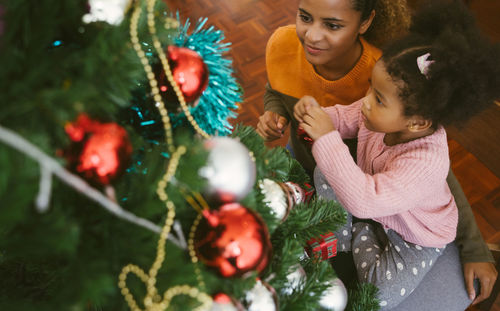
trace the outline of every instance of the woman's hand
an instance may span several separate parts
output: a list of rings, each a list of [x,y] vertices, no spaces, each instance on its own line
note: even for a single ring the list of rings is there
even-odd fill
[[[490,295],[498,274],[493,263],[487,262],[471,262],[464,264],[464,273],[465,283],[467,290],[469,294],[469,298],[473,300],[472,305],[476,304],[484,300],[490,296]],[[476,293],[474,289],[473,284],[474,278],[478,278],[481,286],[480,295],[476,296]]]
[[[256,132],[266,141],[272,141],[282,137],[285,130],[288,125],[288,120],[284,117],[274,112],[270,111],[266,111],[263,115],[259,117],[259,123],[258,121]]]
[[[329,115],[325,112],[323,110],[314,98],[310,96],[305,96],[301,98],[294,108],[294,117],[297,119],[301,126],[313,140],[316,140],[322,136],[336,129]]]

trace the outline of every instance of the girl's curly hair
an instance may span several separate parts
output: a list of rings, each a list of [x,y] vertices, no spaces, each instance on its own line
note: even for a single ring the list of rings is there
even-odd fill
[[[406,0],[351,0],[353,8],[357,11],[361,12],[361,20],[364,21],[369,17],[373,9],[376,12],[375,17],[371,25],[367,31],[363,36],[367,41],[379,47],[383,46],[387,42],[395,39],[407,33],[410,24],[411,16],[410,10],[408,8]]]
[[[394,81],[402,81],[399,94],[405,106],[405,116],[419,115],[432,121],[435,126],[439,124],[446,125],[452,124],[460,126],[472,116],[476,114],[500,97],[500,45],[492,43],[483,36],[477,27],[474,19],[461,0],[441,2],[435,0],[415,15],[408,35],[401,39],[396,41],[384,49],[382,59],[388,73]],[[435,61],[429,66],[427,75],[422,74],[417,65],[417,57],[421,56],[430,52],[430,60]]]

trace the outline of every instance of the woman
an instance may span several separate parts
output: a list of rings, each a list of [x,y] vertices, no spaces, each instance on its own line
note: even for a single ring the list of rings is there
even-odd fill
[[[368,89],[370,74],[381,53],[373,44],[379,45],[404,33],[410,23],[405,1],[385,0],[381,1],[349,0],[300,0],[295,25],[278,28],[269,40],[266,51],[266,63],[269,81],[264,98],[264,107],[266,111],[260,118],[256,130],[266,141],[272,141],[282,136],[287,126],[291,125],[289,146],[297,159],[303,166],[311,177],[315,166],[308,142],[297,136],[298,123],[293,117],[293,109],[298,99],[306,95],[314,96],[322,106],[329,106],[338,104],[347,105],[363,97]],[[493,259],[479,232],[470,207],[451,169],[447,180],[459,208],[459,221],[456,240],[435,265],[432,273],[427,275],[422,284],[401,306],[405,305],[425,289],[430,289],[430,293],[436,295],[434,301],[438,300],[445,289],[449,289],[451,294],[464,289],[463,276],[470,300],[476,303],[488,297],[490,293],[497,274],[493,264]],[[480,295],[476,295],[473,285],[474,278],[480,279],[482,287]],[[460,265],[456,245],[460,252],[464,273],[460,273]],[[451,283],[437,290],[443,282]]]

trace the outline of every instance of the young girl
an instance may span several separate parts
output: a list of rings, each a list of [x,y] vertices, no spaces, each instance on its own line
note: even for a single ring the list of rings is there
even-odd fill
[[[294,116],[314,142],[312,152],[319,169],[345,209],[362,220],[353,224],[351,246],[359,280],[375,284],[379,289],[380,306],[385,310],[396,306],[414,290],[442,253],[445,246],[455,238],[458,213],[454,199],[446,182],[449,166],[449,160],[446,135],[443,125],[455,124],[460,125],[500,96],[500,65],[498,61],[500,47],[491,45],[480,36],[471,17],[461,1],[444,4],[436,4],[416,16],[410,35],[387,47],[373,69],[370,88],[366,97],[348,106],[337,105],[323,109],[313,97],[305,96],[295,105]],[[357,164],[353,160],[342,138],[358,137]],[[338,234],[339,241],[351,239],[348,231]]]

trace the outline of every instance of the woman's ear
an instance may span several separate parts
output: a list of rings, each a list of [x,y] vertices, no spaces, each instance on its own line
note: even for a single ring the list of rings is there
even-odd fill
[[[363,21],[362,22],[360,26],[359,34],[362,35],[368,30],[376,14],[375,10],[372,10],[368,18]]]
[[[411,132],[418,132],[423,131],[429,129],[432,125],[432,121],[421,117],[413,117],[409,119],[408,124],[408,130]]]

